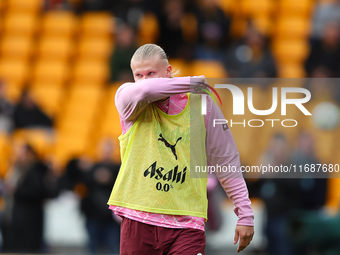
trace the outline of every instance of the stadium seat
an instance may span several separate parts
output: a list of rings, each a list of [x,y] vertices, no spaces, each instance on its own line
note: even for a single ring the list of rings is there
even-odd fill
[[[78,86],[76,87],[72,87],[67,98],[67,101],[65,101],[65,107],[63,111],[63,115],[61,117],[61,121],[77,121],[75,120],[86,122],[92,122],[96,112],[98,112],[98,107],[102,93],[102,89],[99,87],[86,87]]]
[[[149,12],[150,13],[145,13],[141,19],[140,19],[138,27],[138,41],[139,45],[141,45],[149,43],[155,43],[157,40],[159,33],[159,26],[157,18],[154,14]]]
[[[302,16],[309,17],[313,9],[315,0],[301,0],[297,1],[293,0],[278,0],[279,4],[278,8],[281,15],[292,16]]]
[[[190,13],[186,14],[184,14],[181,20],[181,25],[183,37],[186,42],[190,44],[191,43],[197,43],[198,37],[198,24],[197,19],[194,14]]]
[[[8,167],[10,158],[9,157],[9,149],[10,151],[9,142],[9,138],[7,134],[3,132],[0,131],[0,178],[2,178],[3,179],[6,174]]]
[[[73,101],[68,103],[67,108],[66,106],[65,111],[63,114],[63,118],[66,119],[78,120],[87,121],[92,121],[95,113],[97,112],[99,104],[98,98],[89,97],[85,97],[82,102],[80,99],[76,99]]]
[[[37,103],[38,103],[47,114],[53,117],[55,117],[61,107],[60,106],[62,102],[64,91],[63,87],[62,87],[58,84],[52,84],[44,83],[42,84],[32,84],[31,89],[32,94]]]
[[[93,122],[89,120],[86,120],[83,118],[64,117],[59,123],[57,129],[59,131],[66,134],[74,134],[78,136],[84,136],[88,135],[91,130]]]
[[[85,13],[81,18],[81,32],[82,36],[89,37],[107,37],[111,36],[114,32],[115,25],[113,16],[108,13],[104,12],[100,13]]]
[[[101,102],[100,100],[102,95],[102,88],[91,86],[72,86],[69,92],[62,115],[60,114],[57,126],[58,136],[57,143],[55,147],[55,155],[60,162],[63,163],[71,157],[80,153],[84,153],[86,152],[91,140],[90,138],[96,135],[90,133],[96,125],[96,115],[100,110],[99,106]],[[71,144],[69,143],[75,139],[75,144]]]
[[[97,84],[100,86],[104,84],[108,79],[109,75],[109,70],[108,65],[105,61],[97,62],[86,60],[85,61],[79,60],[76,64],[73,71],[73,82],[76,83],[90,83]]]
[[[0,77],[11,84],[13,83],[16,84],[22,84],[26,82],[28,77],[28,66],[25,61],[6,59],[1,59],[0,62]]]
[[[328,179],[327,192],[327,196],[326,205],[329,210],[335,214],[337,214],[340,210],[340,179],[338,178],[330,178]]]
[[[252,17],[260,15],[268,15],[268,16],[272,14],[274,7],[274,1],[272,0],[259,0],[255,1],[251,0],[241,0],[240,2],[240,6],[242,14],[247,17]]]
[[[192,74],[190,75],[195,76],[204,75],[208,78],[225,78],[227,77],[227,73],[222,63],[218,61],[210,60],[194,60],[192,64],[192,70],[191,68]]]
[[[23,88],[23,84],[21,83],[10,83],[6,82],[6,89],[5,94],[7,99],[14,103],[16,103],[19,99],[22,93]]]
[[[71,102],[80,102],[84,104],[84,101],[86,101],[88,105],[89,104],[94,102],[95,104],[99,99],[100,97],[102,92],[102,88],[93,86],[85,86],[85,83],[84,86],[73,86],[70,91],[69,94],[68,101]]]
[[[280,64],[303,64],[305,60],[309,53],[309,44],[307,40],[308,39],[286,39],[288,40],[282,39],[284,40],[275,40],[273,43],[273,48],[272,46],[273,52],[275,57],[279,63]]]
[[[61,132],[57,132],[56,141],[53,147],[53,154],[55,158],[56,161],[63,167],[65,167],[68,160],[73,159],[71,158],[77,157],[84,154],[86,150],[89,136],[78,136],[75,134],[65,134]]]
[[[306,72],[304,68],[301,64],[279,64],[277,68],[278,68],[278,77],[283,78],[305,78],[306,76]]]
[[[176,76],[191,76],[190,64],[181,59],[175,58],[177,59],[173,58],[174,59],[169,59],[169,63],[172,67],[173,72],[179,71],[178,72],[180,73]]]
[[[323,163],[328,163],[337,164],[340,162],[336,162],[338,158],[335,158],[333,153],[335,150],[337,143],[336,136],[334,131],[316,131],[312,133],[314,133],[316,142],[315,151],[317,158]]]
[[[119,114],[115,105],[115,104],[111,102],[115,100],[113,100],[107,104],[104,110],[104,114],[103,114],[101,122],[100,133],[104,136],[116,137],[117,139],[121,132]]]
[[[231,22],[231,26],[230,31],[231,35],[235,38],[242,38],[244,35],[247,28],[247,19],[239,16],[235,16],[232,20]]]
[[[69,59],[72,55],[73,51],[73,42],[70,38],[66,37],[53,37],[48,36],[48,37],[42,37],[38,46],[38,55],[40,59],[49,60],[65,61]]]
[[[53,134],[48,131],[41,129],[19,129],[14,132],[12,136],[12,144],[28,144],[34,148],[38,154],[42,157],[44,157],[49,150],[49,148],[51,145],[53,141]]]
[[[100,115],[96,129],[99,132],[96,132],[97,136],[93,141],[95,144],[103,138],[109,138],[113,140],[116,144],[117,148],[114,153],[114,159],[118,162],[120,162],[120,156],[118,144],[119,144],[118,139],[122,132],[120,124],[119,114],[116,108],[114,100],[116,92],[120,84],[113,84],[110,88],[106,93],[105,102],[103,106],[101,112],[104,113]],[[92,150],[92,154],[96,154],[94,153],[97,152]]]
[[[82,37],[79,43],[78,50],[78,57],[81,59],[87,60],[102,61],[107,61],[111,54],[114,48],[114,43],[111,39],[103,37],[93,37],[87,38],[89,37]]]
[[[60,36],[69,37],[75,34],[77,30],[78,22],[78,21],[76,17],[72,12],[54,11],[52,12],[46,12],[43,17],[42,24],[42,34],[45,36]]]
[[[14,36],[10,35],[12,36],[4,36],[2,39],[1,44],[1,48],[0,53],[2,58],[7,58],[21,60],[28,60],[31,54],[32,42],[31,38],[27,36],[21,37],[23,36]]]
[[[5,10],[4,11],[6,3],[5,0],[0,0],[0,14],[4,14],[3,13]]]
[[[306,38],[309,36],[311,27],[311,23],[309,19],[302,17],[298,17],[280,16],[275,26],[275,32],[274,36],[277,38]]]
[[[7,0],[7,6],[8,12],[13,12],[28,13],[35,14],[40,11],[44,3],[44,0],[28,0],[30,1],[24,0]]]
[[[32,36],[36,31],[37,20],[35,15],[26,14],[20,13],[10,13],[5,16],[4,21],[4,31],[7,35],[28,36]]]
[[[44,82],[48,83],[51,82],[60,84],[65,82],[68,79],[69,69],[68,65],[64,62],[63,61],[39,60],[35,65],[33,72],[33,82],[36,83],[40,83]]]
[[[3,34],[3,25],[4,27],[3,21],[4,20],[0,19],[0,34]],[[0,10],[0,15],[4,15],[1,13],[1,9]],[[0,3],[0,9],[1,7],[1,5]],[[1,3],[1,0],[0,1]]]
[[[273,28],[272,19],[270,16],[262,15],[264,16],[257,16],[252,19],[253,22],[256,29],[261,33],[266,36],[270,36],[272,32]]]

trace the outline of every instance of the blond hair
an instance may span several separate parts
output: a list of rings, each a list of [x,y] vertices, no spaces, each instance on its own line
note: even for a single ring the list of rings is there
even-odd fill
[[[131,59],[131,62],[135,61],[137,62],[141,61],[148,60],[158,55],[161,60],[165,60],[167,65],[169,65],[168,57],[167,56],[164,50],[159,46],[155,44],[146,44],[141,46],[135,51],[135,52]],[[179,71],[180,70],[172,71],[172,72],[170,77],[173,78],[174,76],[179,74]]]

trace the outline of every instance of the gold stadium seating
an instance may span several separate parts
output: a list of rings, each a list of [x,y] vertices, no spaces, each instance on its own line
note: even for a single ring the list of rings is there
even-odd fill
[[[111,54],[114,48],[114,44],[110,38],[104,37],[87,37],[85,36],[80,39],[78,48],[78,52],[77,54],[79,59],[95,61],[107,61]]]
[[[195,60],[197,61],[193,61],[191,68],[191,76],[195,76],[204,75],[208,78],[223,78],[227,77],[227,73],[222,63],[218,61],[210,60]]]
[[[42,20],[41,29],[41,33],[46,36],[48,35],[51,36],[69,37],[74,35],[77,32],[78,20],[74,14],[70,12],[56,11],[50,11],[52,12],[47,12],[43,15]]]
[[[102,114],[99,128],[101,136],[105,137],[109,137],[118,138],[118,137],[121,133],[121,129],[120,124],[119,115],[115,105],[115,95],[117,90],[120,85],[120,83],[116,83],[116,84],[111,85],[111,87],[107,94],[107,98],[106,99],[107,103],[104,105],[103,114]]]
[[[3,178],[4,178],[5,175],[10,162],[9,163],[9,158],[10,146],[9,139],[8,135],[2,132],[0,132],[0,177]]]
[[[81,33],[83,36],[90,37],[108,37],[112,35],[114,33],[115,25],[113,17],[108,13],[102,12],[104,13],[88,13],[84,14],[81,18]]]
[[[52,117],[54,117],[58,114],[61,107],[60,106],[63,102],[64,89],[60,84],[50,83],[36,83],[31,85],[31,91],[34,98],[37,102],[40,107],[49,115]]]
[[[257,16],[253,18],[254,25],[256,29],[262,33],[262,34],[266,36],[270,36],[272,33],[273,29],[272,18],[266,15],[260,15],[262,16]]]
[[[292,16],[294,17],[286,16],[279,16],[277,22],[275,26],[275,35],[276,37],[285,38],[306,38],[308,37],[310,33],[311,25],[310,20],[304,17],[298,16]]]
[[[192,75],[191,73],[190,66],[191,68],[190,64],[185,61],[181,59],[175,58],[177,59],[173,58],[174,59],[169,59],[169,63],[172,67],[173,72],[179,71],[177,72],[179,72],[178,76],[188,76]]]
[[[56,137],[55,144],[52,149],[53,157],[57,164],[62,166],[63,167],[67,166],[66,165],[67,161],[74,157],[78,157],[84,154],[85,154],[86,148],[88,144],[88,136],[76,136],[73,134],[66,134],[59,132],[57,132]]]
[[[15,148],[16,146],[24,144],[28,144],[33,147],[40,156],[44,158],[50,151],[50,148],[53,142],[53,133],[43,129],[18,129],[20,130],[15,130],[15,131],[12,136],[12,145],[13,143]]]
[[[67,64],[67,62],[63,61],[44,60],[40,60],[35,64],[34,69],[32,74],[33,82],[37,83],[44,82],[64,83],[68,78],[69,72],[69,68]]]
[[[109,76],[109,71],[108,66],[106,62],[98,61],[83,60],[79,60],[74,66],[73,75],[72,80],[73,78],[73,82],[77,83],[81,82],[98,84],[99,85],[103,85],[108,80]]]
[[[248,17],[260,16],[267,15],[271,15],[274,9],[274,1],[272,0],[259,0],[255,1],[251,0],[241,0],[240,2],[240,6],[242,14]]]
[[[309,17],[313,9],[314,5],[314,1],[312,0],[301,0],[297,1],[293,0],[282,0],[278,1],[279,6],[278,7],[281,13],[282,14],[292,16],[302,16]]]
[[[13,12],[28,13],[35,14],[40,11],[44,3],[44,1],[42,0],[28,0],[30,1],[24,0],[7,0],[7,6],[8,12]]]
[[[26,62],[27,61],[19,60],[6,59],[8,58],[4,59],[0,59],[0,78],[10,83],[21,84],[25,83],[27,81],[29,68]]]
[[[306,73],[305,70],[301,64],[279,64],[278,67],[278,77],[281,78],[302,78],[306,77]]]
[[[27,36],[33,36],[36,31],[37,25],[36,27],[37,21],[36,15],[32,15],[24,13],[8,13],[4,18],[4,27],[3,31],[8,35]]]
[[[40,59],[49,60],[53,60],[66,61],[70,59],[74,53],[73,40],[67,37],[49,36],[45,36],[40,39],[40,42],[38,46],[38,50],[37,55]]]
[[[7,87],[6,85],[5,95],[8,100],[13,103],[16,103],[20,97],[22,93],[23,88],[23,84],[19,83],[12,83],[6,82]]]
[[[139,45],[142,45],[148,43],[155,43],[158,37],[159,33],[159,26],[157,18],[154,14],[150,13],[145,13],[139,22],[138,33],[138,41]]]
[[[197,19],[192,13],[184,14],[181,20],[181,24],[182,32],[184,40],[188,43],[196,43],[198,39],[198,33],[197,29],[198,24]]]
[[[1,41],[1,45],[0,52],[1,58],[14,59],[25,61],[27,61],[31,55],[32,54],[31,50],[32,46],[32,40],[30,36],[10,35],[8,36],[4,36]]]
[[[297,64],[302,65],[304,62],[309,53],[309,43],[304,39],[284,39],[282,40],[278,39],[273,42],[273,53],[277,61],[281,64]]]

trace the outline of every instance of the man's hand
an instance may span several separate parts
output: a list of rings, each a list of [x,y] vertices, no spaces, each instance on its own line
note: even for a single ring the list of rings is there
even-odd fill
[[[254,233],[254,227],[250,226],[245,226],[237,225],[235,229],[234,245],[235,244],[239,241],[240,239],[239,244],[237,251],[238,252],[239,252],[246,248],[250,243],[253,237]]]
[[[198,76],[201,80],[202,83],[208,84],[206,77],[203,75],[199,75],[201,76]]]
[[[192,85],[194,85],[194,87],[192,91],[190,92],[197,94],[206,94],[208,93],[204,90],[208,90],[210,93],[211,91],[208,86],[206,77],[203,75],[199,76],[196,76],[194,77],[195,79]]]

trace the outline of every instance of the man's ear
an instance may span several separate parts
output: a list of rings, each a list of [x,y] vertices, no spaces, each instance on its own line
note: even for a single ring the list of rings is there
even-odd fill
[[[166,76],[167,78],[171,78],[172,72],[172,67],[173,66],[169,65],[167,67],[167,72]]]

